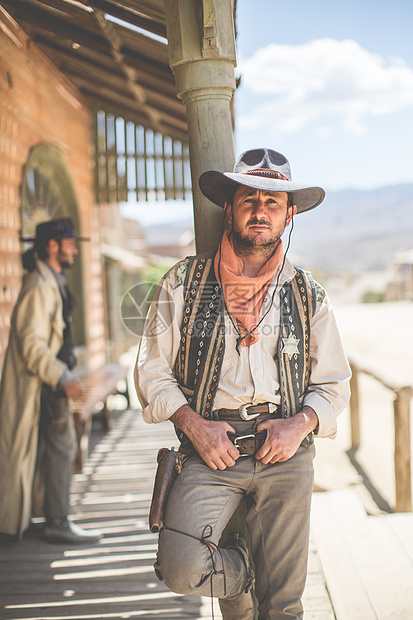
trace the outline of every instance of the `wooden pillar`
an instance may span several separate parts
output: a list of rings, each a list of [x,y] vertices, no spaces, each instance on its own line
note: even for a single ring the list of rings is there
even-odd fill
[[[353,363],[350,363],[352,374],[350,381],[350,401],[349,406],[350,406],[351,450],[357,450],[360,446],[360,425],[359,402],[358,378],[359,372],[357,366]]]
[[[412,396],[412,391],[410,387],[406,387],[399,390],[394,401],[394,419],[395,441],[395,450],[394,455],[395,467],[396,504],[395,508],[396,512],[408,512],[412,511],[411,472],[410,413],[410,400]]]
[[[186,106],[189,132],[189,142],[194,208],[195,233],[197,252],[204,252],[217,247],[220,240],[223,214],[223,210],[206,199],[199,190],[198,180],[201,173],[209,169],[224,171],[232,171],[235,159],[232,119],[230,106],[235,87],[234,68],[236,63],[233,0],[165,0],[165,10],[170,64],[175,76],[177,93]]]

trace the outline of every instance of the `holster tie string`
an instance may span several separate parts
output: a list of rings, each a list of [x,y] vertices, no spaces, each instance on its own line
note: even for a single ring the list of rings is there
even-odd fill
[[[221,550],[218,545],[209,539],[212,535],[213,529],[211,525],[206,525],[202,531],[201,538],[193,535],[164,525],[162,529],[168,530],[182,535],[190,537],[198,541],[202,544],[206,546],[210,554],[213,570],[210,583],[211,585],[211,618],[214,620],[213,599],[213,581],[212,577],[215,575],[223,575],[224,595],[226,595],[226,576],[223,558]],[[217,570],[214,556],[214,552],[218,552],[221,559],[222,568],[221,570]]]

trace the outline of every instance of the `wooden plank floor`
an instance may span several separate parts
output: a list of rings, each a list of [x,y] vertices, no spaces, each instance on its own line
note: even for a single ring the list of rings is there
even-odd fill
[[[324,574],[337,619],[342,620],[413,620],[413,513],[399,514],[388,514],[368,516],[354,491],[346,489],[314,494],[313,498],[312,521],[313,543]]]
[[[77,547],[49,544],[41,539],[40,532],[32,531],[19,543],[9,543],[0,547],[0,620],[41,619],[155,618],[161,620],[201,617],[202,602],[196,597],[178,596],[170,592],[156,579],[153,569],[157,537],[148,531],[147,517],[155,469],[156,454],[159,447],[176,443],[171,426],[159,425],[155,434],[152,427],[144,424],[136,412],[128,411],[120,417],[116,425],[95,448],[81,474],[74,476],[72,498],[74,520],[86,528],[99,528],[105,536],[97,545]]]
[[[96,445],[82,473],[73,477],[72,499],[74,519],[85,528],[100,528],[105,536],[97,545],[77,547],[49,544],[42,540],[39,529],[33,528],[21,542],[0,545],[0,620],[78,620],[136,618],[166,620],[211,618],[211,600],[190,596],[182,596],[171,593],[156,578],[152,568],[155,557],[157,538],[148,531],[147,518],[155,470],[156,454],[159,447],[178,445],[171,425],[145,425],[137,411],[128,411],[121,415],[113,429]],[[307,620],[335,620],[324,578],[317,549],[312,541],[310,552],[308,580],[304,600]],[[215,620],[222,618],[215,602],[214,609]]]

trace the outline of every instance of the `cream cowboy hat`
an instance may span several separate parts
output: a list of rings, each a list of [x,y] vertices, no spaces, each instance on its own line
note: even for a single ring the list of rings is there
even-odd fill
[[[325,197],[323,188],[295,183],[291,180],[291,170],[288,160],[281,154],[265,147],[246,151],[239,156],[236,162],[232,173],[212,170],[204,172],[199,179],[199,185],[202,192],[207,198],[219,206],[224,207],[226,202],[232,202],[233,194],[238,184],[241,184],[256,189],[280,192],[287,192],[293,194],[293,201],[297,208],[297,213],[309,210],[319,205]]]

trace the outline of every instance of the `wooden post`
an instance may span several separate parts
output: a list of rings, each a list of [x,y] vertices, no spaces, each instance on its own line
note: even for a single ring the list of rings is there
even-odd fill
[[[184,102],[187,112],[194,213],[195,233],[197,252],[204,252],[217,247],[221,237],[223,215],[223,210],[206,199],[200,191],[198,183],[200,174],[208,169],[223,171],[232,171],[235,159],[232,119],[230,106],[235,87],[234,69],[236,62],[233,5],[232,0],[165,0],[165,10],[170,64],[175,76],[178,97]]]
[[[175,76],[178,97],[184,102],[187,112],[196,245],[198,254],[216,248],[221,240],[224,213],[222,208],[215,205],[202,195],[198,183],[200,174],[209,169],[233,171],[235,157],[231,103],[235,87],[234,68],[236,64],[234,14],[233,0],[165,0],[165,10],[170,64]],[[248,533],[245,521],[245,507],[242,503],[228,525],[227,531],[237,531],[248,540]],[[258,618],[257,603],[255,599],[254,618]]]
[[[360,445],[360,426],[359,403],[358,377],[359,371],[356,365],[352,362],[350,363],[352,374],[350,381],[350,388],[351,392],[349,405],[350,409],[351,442],[351,450],[357,450]]]
[[[411,457],[410,424],[410,409],[411,387],[402,388],[396,392],[396,397],[394,401],[394,413],[395,447],[394,453],[395,473],[396,501],[395,508],[396,512],[412,512],[411,476]]]

